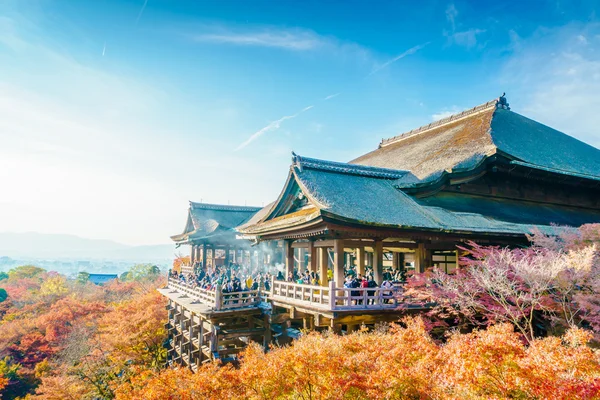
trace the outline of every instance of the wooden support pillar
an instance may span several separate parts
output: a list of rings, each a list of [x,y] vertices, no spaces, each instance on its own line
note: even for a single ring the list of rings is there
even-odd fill
[[[196,246],[192,245],[191,244],[190,257],[190,262],[192,265],[195,261],[196,250]]]
[[[345,281],[344,266],[344,241],[341,239],[334,239],[334,255],[333,270],[334,280],[337,287],[342,287]]]
[[[225,254],[224,265],[227,266],[229,265],[230,261],[230,248],[227,244],[227,246],[225,246]]]
[[[329,264],[328,248],[324,247],[318,248],[319,262],[319,270],[320,286],[328,286],[328,262]]]
[[[266,314],[265,314],[263,318],[264,335],[263,340],[263,347],[265,352],[269,350],[270,345],[272,338],[271,340],[271,335],[270,316]]]
[[[292,246],[293,242],[293,240],[287,240],[284,242],[285,250],[285,275],[284,279],[287,281],[290,274],[293,274],[294,268],[294,250]]]
[[[383,282],[383,244],[382,240],[376,240],[374,244],[374,254],[373,258],[374,258],[373,272],[374,276],[373,277],[376,283],[379,285]]]
[[[309,263],[308,267],[311,272],[317,272],[317,249],[314,245],[314,241],[309,241],[308,251],[309,257]]]
[[[206,267],[206,245],[207,244],[203,243],[201,249],[201,261],[203,266]]]
[[[424,273],[427,268],[431,267],[432,261],[431,249],[426,249],[424,243],[419,243],[415,251],[415,272],[420,273]]]
[[[364,277],[365,271],[365,252],[364,248],[358,248],[356,249],[357,259],[357,273],[363,275]]]
[[[298,253],[298,269],[299,273],[303,273],[304,272],[306,268],[305,257],[305,249],[303,248],[299,248],[297,249]]]
[[[203,355],[204,355],[202,350],[204,338],[204,324],[202,319],[199,315],[199,320],[198,341],[198,366],[202,363],[203,359]]]
[[[371,252],[366,251],[367,259],[367,265],[373,267],[374,263],[374,259],[373,255],[375,255]]]

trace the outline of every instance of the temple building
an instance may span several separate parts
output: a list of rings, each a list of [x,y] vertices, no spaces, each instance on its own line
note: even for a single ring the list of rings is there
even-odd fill
[[[239,264],[257,264],[260,254],[251,248],[249,241],[236,239],[237,233],[234,228],[244,223],[260,210],[260,208],[243,206],[219,205],[194,202],[190,202],[186,224],[183,233],[171,237],[178,247],[182,245],[191,245],[191,266],[182,266],[185,272],[195,264],[200,263],[204,266],[212,266],[227,265],[231,262]]]
[[[353,267],[364,274],[366,265],[372,266],[376,282],[382,283],[385,260],[396,268],[407,268],[409,273],[422,272],[434,265],[451,273],[458,265],[458,247],[470,239],[482,244],[523,245],[527,243],[526,235],[537,229],[546,232],[554,230],[556,225],[576,227],[586,223],[600,222],[600,150],[556,130],[511,111],[504,96],[471,109],[380,142],[378,148],[347,163],[334,162],[293,155],[288,177],[278,199],[237,229],[244,237],[256,241],[285,240],[287,271],[294,269],[294,249],[303,248],[310,254],[308,267],[325,275],[328,264],[332,264],[335,282],[340,285],[344,278],[344,268]]]
[[[262,259],[263,264],[272,264],[280,258],[285,263],[285,278],[309,270],[319,277],[317,285],[291,279],[276,280],[255,290],[234,292],[202,289],[187,281],[169,278],[168,286],[159,291],[168,298],[169,362],[186,365],[193,369],[206,360],[234,358],[250,341],[261,342],[266,348],[274,339],[281,343],[291,326],[351,333],[362,324],[369,326],[380,322],[395,321],[404,315],[423,311],[423,306],[414,304],[398,295],[403,289],[401,280],[392,286],[344,287],[345,274],[373,275],[375,285],[389,280],[390,269],[405,276],[424,272],[434,266],[450,274],[460,267],[460,256],[469,241],[490,245],[523,246],[528,244],[528,235],[536,230],[551,233],[588,223],[600,223],[600,150],[563,133],[511,111],[503,96],[471,109],[380,142],[376,149],[347,163],[315,159],[293,154],[288,176],[278,198],[263,209],[191,203],[184,233],[171,237],[179,244],[192,245],[192,260],[214,265],[233,260],[249,263],[249,250],[271,245],[271,257]]]

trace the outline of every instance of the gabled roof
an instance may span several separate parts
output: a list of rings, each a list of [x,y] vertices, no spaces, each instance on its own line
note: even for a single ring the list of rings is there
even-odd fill
[[[108,282],[112,280],[118,279],[118,275],[116,274],[89,274],[88,280],[96,285],[101,284]]]
[[[244,223],[261,209],[257,207],[237,206],[190,202],[186,226],[182,234],[171,236],[171,239],[177,242],[181,242],[189,240],[196,240],[226,234],[234,234],[235,227]]]
[[[600,150],[554,129],[509,110],[503,97],[395,137],[383,140],[377,149],[350,162],[354,164],[405,170],[410,171],[420,182],[434,180],[445,173],[475,169],[488,158],[497,154],[536,168],[546,168],[562,174],[600,177]]]
[[[303,163],[304,158],[294,156],[289,178],[278,202],[274,203],[261,219],[237,228],[241,233],[257,235],[279,229],[303,225],[321,218],[326,218],[366,226],[396,229],[454,233],[512,235],[522,235],[530,233],[534,227],[546,231],[553,230],[550,224],[568,224],[569,221],[600,222],[600,212],[558,206],[546,209],[536,217],[535,206],[525,206],[518,203],[503,202],[508,209],[504,215],[494,208],[503,204],[494,204],[479,207],[477,201],[466,202],[466,206],[461,208],[453,208],[451,203],[441,201],[429,203],[406,194],[396,187],[399,178],[392,177],[393,173],[374,176],[360,173],[361,169],[350,164],[338,165],[334,169],[330,168],[330,162],[310,159],[310,163]],[[282,215],[272,212],[278,208],[278,203],[288,201],[289,195],[297,192],[294,188],[299,189],[310,202],[309,206],[297,211]],[[400,172],[396,176],[404,176]]]

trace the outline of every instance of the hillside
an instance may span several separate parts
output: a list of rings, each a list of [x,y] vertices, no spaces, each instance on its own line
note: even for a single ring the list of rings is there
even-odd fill
[[[173,259],[176,251],[174,244],[131,246],[109,240],[89,239],[73,235],[61,234],[46,234],[33,232],[21,233],[5,232],[0,234],[0,256],[6,256],[16,258],[22,257],[33,258],[68,258],[103,259],[142,260]]]

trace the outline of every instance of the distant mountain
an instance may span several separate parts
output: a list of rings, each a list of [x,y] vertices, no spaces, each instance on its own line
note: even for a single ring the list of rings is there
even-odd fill
[[[131,246],[109,240],[88,239],[73,235],[59,234],[47,234],[31,232],[25,233],[16,233],[6,232],[0,234],[0,256],[36,258],[66,258],[89,259],[109,259],[134,260],[138,262],[166,259],[173,259],[176,250],[174,244],[139,246]]]

